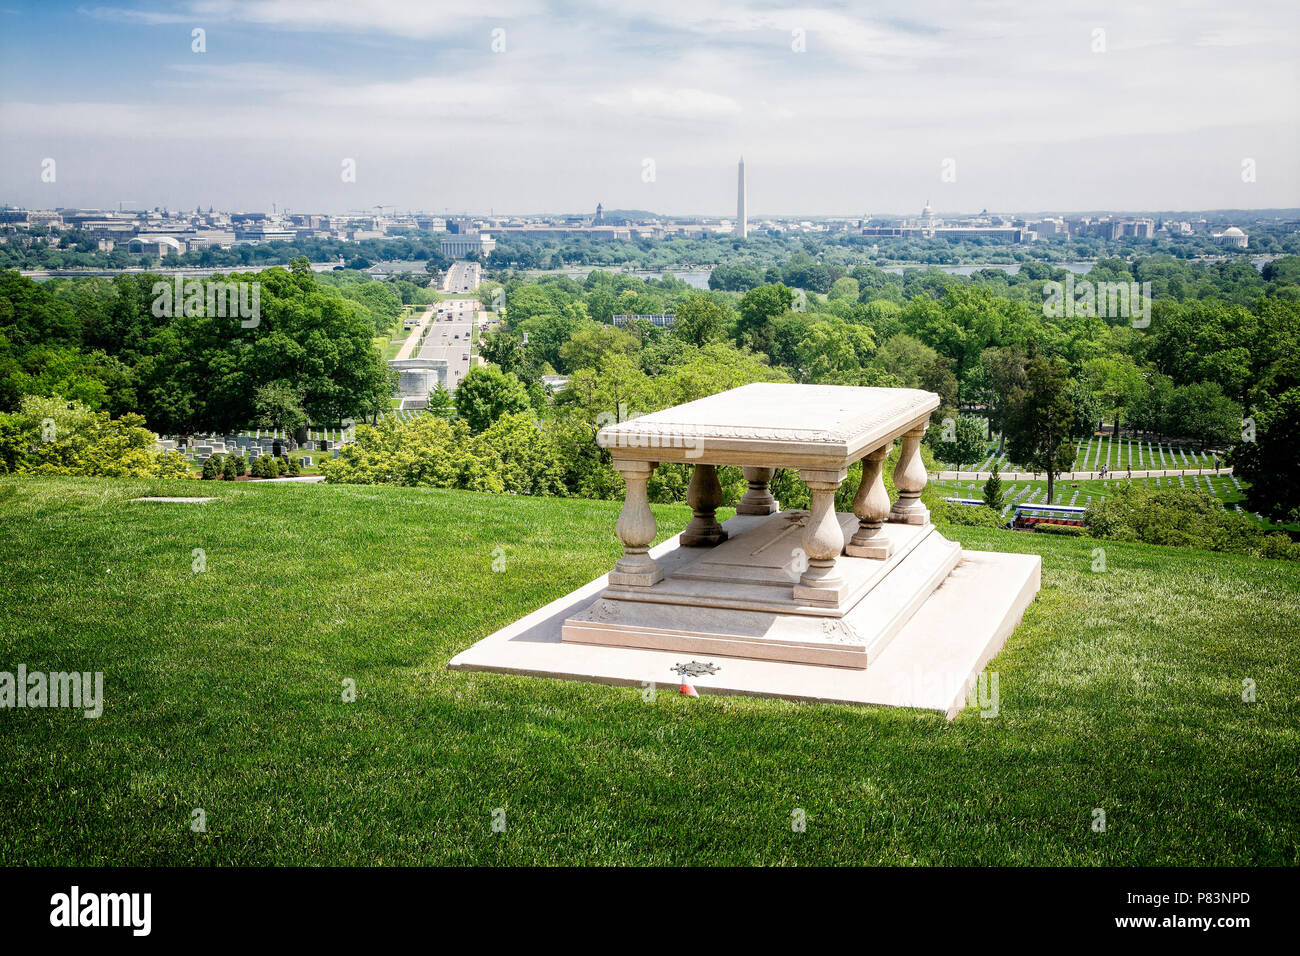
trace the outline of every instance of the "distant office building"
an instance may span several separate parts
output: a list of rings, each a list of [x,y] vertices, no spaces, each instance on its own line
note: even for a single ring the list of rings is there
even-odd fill
[[[59,227],[64,225],[64,220],[61,214],[55,211],[32,211],[27,214],[27,225],[34,226]]]
[[[743,155],[739,161],[738,170],[737,215],[737,221],[733,233],[740,238],[747,238],[748,233],[747,210],[747,196]]]
[[[576,237],[622,239],[631,239],[633,232],[630,228],[622,226],[593,225],[542,225],[508,226],[501,227],[496,231],[502,234],[524,238],[563,238]]]
[[[257,221],[245,219],[241,222],[235,222],[234,232],[236,241],[245,242],[295,241],[298,237],[296,229],[284,226],[279,223],[263,220]]]
[[[1155,230],[1154,219],[1137,219],[1122,222],[1121,227],[1121,235],[1128,237],[1144,238],[1149,239],[1154,238]]]

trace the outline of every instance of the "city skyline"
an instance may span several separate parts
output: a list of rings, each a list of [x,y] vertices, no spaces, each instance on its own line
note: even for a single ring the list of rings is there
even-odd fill
[[[1285,3],[1238,4],[1230,11],[1088,3],[1040,12],[991,2],[969,8],[922,2],[902,17],[881,6],[797,8],[771,4],[669,3],[647,11],[633,5],[496,0],[469,11],[375,1],[305,5],[279,0],[63,7],[25,3],[1,10],[0,201],[31,208],[153,206],[345,212],[374,207],[527,214],[605,207],[730,218],[730,165],[742,151],[755,165],[750,216],[845,216],[913,208],[898,197],[932,197],[936,209],[1025,211],[1270,209],[1300,207],[1300,117],[1297,10]],[[58,165],[54,182],[41,180],[47,158]]]

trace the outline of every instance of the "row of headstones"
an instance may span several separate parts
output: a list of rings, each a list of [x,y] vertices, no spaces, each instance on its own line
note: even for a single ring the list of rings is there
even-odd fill
[[[206,443],[196,443],[189,445],[179,445],[175,439],[158,439],[157,446],[160,451],[178,451],[189,461],[201,464],[214,455],[236,454],[252,459],[264,455],[285,454],[289,452],[287,440],[262,439],[257,443],[250,439],[246,441],[242,439],[230,445],[223,441],[213,441]],[[318,450],[313,446],[320,446],[319,451],[329,451],[332,457],[338,457],[341,453],[338,447],[330,447],[332,443],[322,440],[318,442],[308,442],[298,446],[298,450]],[[310,456],[299,460],[303,465],[310,465],[312,460]]]
[[[163,451],[181,451],[190,459],[200,458],[204,459],[217,454],[246,453],[253,457],[262,454],[284,453],[289,450],[289,439],[281,437],[256,437],[241,435],[218,439],[205,439],[196,437],[188,446],[175,439],[157,439],[157,447]],[[336,455],[341,443],[325,439],[305,441],[296,447],[300,450],[334,451]]]
[[[1153,447],[1151,442],[1147,440],[1145,460],[1149,460],[1151,469],[1156,467],[1157,457],[1160,463],[1159,468],[1166,469],[1170,467],[1169,461],[1173,461],[1173,467],[1178,467],[1180,457],[1183,467],[1189,469],[1203,467],[1203,462],[1191,460],[1184,448],[1158,444]],[[1084,470],[1095,471],[1099,470],[1102,439],[1097,439],[1096,449],[1092,451],[1092,467],[1088,468],[1088,461],[1083,461]],[[1139,470],[1146,467],[1141,441],[1137,441]],[[1076,445],[1076,462],[1085,451],[1082,438]],[[1134,443],[1130,440],[1127,445],[1129,468],[1132,468],[1132,447]],[[1108,449],[1107,459],[1109,462],[1110,454]],[[1107,438],[1108,443],[1112,440]]]
[[[1021,500],[1033,493],[1034,497],[1039,493],[1033,490],[1032,486],[1028,485],[1017,493],[1016,488],[1018,486],[1013,485],[1007,494],[1011,496],[1005,505],[1002,514],[1004,517],[1017,505],[1023,502]],[[1030,497],[1027,503],[1032,503],[1033,498]]]

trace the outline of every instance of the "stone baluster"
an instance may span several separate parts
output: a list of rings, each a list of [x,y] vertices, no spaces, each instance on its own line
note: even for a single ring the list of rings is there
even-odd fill
[[[637,587],[649,587],[664,579],[662,570],[648,554],[649,545],[653,542],[658,527],[649,506],[647,483],[657,463],[616,459],[612,465],[623,477],[626,488],[624,504],[616,526],[616,532],[626,551],[609,575],[610,585]]]
[[[929,510],[920,502],[919,497],[928,480],[920,452],[921,440],[928,425],[928,420],[903,434],[900,454],[893,473],[893,481],[899,494],[889,515],[889,521],[910,524],[923,525],[929,521]]]
[[[853,504],[854,513],[859,519],[859,528],[846,545],[845,552],[850,556],[883,560],[889,557],[893,549],[891,541],[882,535],[883,523],[890,513],[890,500],[883,481],[883,466],[891,446],[887,444],[869,453],[862,461],[862,476]]]
[[[736,507],[736,513],[742,515],[769,515],[779,511],[779,505],[769,490],[769,484],[774,474],[774,469],[761,467],[743,467],[742,472],[748,484],[748,489]]]
[[[695,463],[687,492],[687,502],[692,508],[694,516],[680,536],[680,545],[687,547],[710,547],[716,545],[727,539],[727,531],[716,521],[716,510],[722,500],[722,491],[715,465]]]
[[[844,535],[835,511],[835,494],[846,475],[846,469],[835,471],[801,470],[801,476],[811,492],[811,512],[800,543],[809,564],[794,588],[794,598],[822,603],[838,603],[844,582],[835,562],[844,549]]]

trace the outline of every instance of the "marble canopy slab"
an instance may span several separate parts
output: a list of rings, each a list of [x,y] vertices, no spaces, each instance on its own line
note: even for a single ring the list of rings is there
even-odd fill
[[[615,459],[724,465],[753,465],[834,471],[855,462],[872,449],[891,441],[925,420],[939,404],[939,396],[924,390],[773,383],[754,383],[609,426],[600,430],[596,443],[612,452]]]
[[[622,475],[627,490],[616,531],[626,550],[610,575],[611,589],[649,589],[663,580],[663,571],[646,552],[656,530],[646,491],[652,471],[663,461],[693,465],[687,500],[695,516],[679,538],[686,547],[717,547],[729,536],[715,518],[723,496],[717,473],[718,466],[741,466],[750,488],[736,508],[741,515],[773,514],[777,506],[767,486],[777,468],[796,468],[810,492],[810,513],[803,522],[799,546],[803,569],[791,585],[793,601],[837,608],[861,591],[836,567],[840,554],[880,560],[889,558],[892,545],[882,534],[883,521],[926,526],[930,515],[918,498],[927,480],[919,445],[940,396],[924,390],[779,383],[754,383],[600,429],[596,443],[611,452],[614,468]],[[835,494],[857,460],[865,462],[853,510],[859,521],[849,541],[834,510]],[[880,473],[894,439],[903,439],[893,478],[899,498],[891,505]]]
[[[1038,556],[967,553],[937,532],[920,497],[927,480],[920,445],[939,396],[921,390],[757,383],[602,428],[596,442],[608,451],[627,489],[614,531],[625,549],[610,573],[456,655],[450,667],[615,682],[661,682],[665,671],[709,675],[699,689],[815,700],[934,707],[952,716],[978,671],[1009,633],[1040,586]],[[694,515],[681,534],[654,547],[658,528],[648,500],[648,482],[661,461],[693,466],[686,497]],[[809,508],[782,511],[769,486],[778,468],[796,469],[809,492]],[[742,469],[748,488],[725,525],[716,520],[723,493],[717,469],[730,464]],[[836,494],[858,460],[862,463],[851,514],[835,511]],[[896,496],[891,500],[882,473],[896,438],[900,440],[892,475]]]

